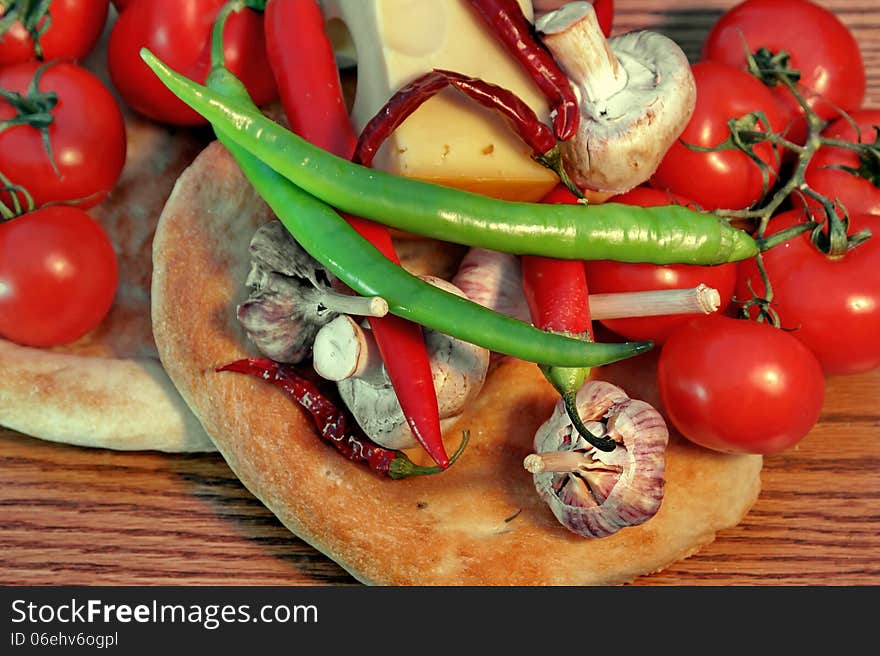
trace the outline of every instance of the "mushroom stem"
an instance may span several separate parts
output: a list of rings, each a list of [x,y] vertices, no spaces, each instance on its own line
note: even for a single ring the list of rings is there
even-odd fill
[[[721,302],[720,294],[716,289],[701,284],[693,288],[661,290],[638,292],[591,294],[589,300],[592,315],[595,320],[654,316],[684,314],[709,314],[718,310]]]
[[[320,329],[317,334],[313,348],[313,367],[317,373],[325,379],[337,382],[354,376],[371,380],[377,380],[382,376],[383,364],[379,350],[372,336],[367,334],[352,318],[346,315],[340,315]]]
[[[536,29],[543,34],[543,41],[572,82],[576,92],[582,94],[603,113],[602,101],[622,90],[627,85],[628,75],[613,52],[600,27],[592,4],[588,2],[571,2],[557,10],[541,17],[537,22]]]
[[[340,314],[346,314],[369,317],[383,317],[389,313],[388,302],[382,297],[366,297],[338,292],[328,288],[316,289],[312,292],[314,301],[330,311]]]

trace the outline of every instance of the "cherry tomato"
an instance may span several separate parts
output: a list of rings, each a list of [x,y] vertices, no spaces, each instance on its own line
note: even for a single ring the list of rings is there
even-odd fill
[[[126,145],[124,120],[115,99],[105,86],[91,73],[69,61],[56,61],[45,64],[25,62],[0,68],[0,87],[27,96],[34,77],[38,76],[37,91],[57,94],[57,103],[51,110],[52,122],[48,129],[52,153],[51,160],[44,143],[42,130],[30,125],[19,125],[0,131],[0,169],[12,182],[25,188],[32,196],[36,207],[59,201],[77,201],[80,207],[86,209],[100,202],[116,184],[125,161]],[[8,101],[0,100],[0,122],[16,117],[16,110]]]
[[[856,40],[847,27],[829,10],[809,0],[746,0],[725,13],[712,28],[705,41],[702,57],[741,68],[747,69],[745,51],[754,52],[763,46],[775,54],[785,50],[790,56],[790,67],[800,72],[798,87],[807,100],[807,104],[823,118],[828,119],[837,116],[840,108],[847,111],[858,108],[864,100],[866,81],[863,60]],[[807,131],[802,108],[786,87],[778,85],[771,90],[785,105],[792,127],[789,138],[802,144]]]
[[[806,182],[813,190],[829,198],[838,200],[850,214],[880,214],[880,188],[876,185],[880,178],[880,170],[877,145],[874,149],[874,155],[865,163],[860,162],[859,153],[840,147],[824,146],[817,151],[809,163],[805,175]],[[878,136],[874,126],[880,127],[880,109],[862,109],[849,113],[849,119],[841,118],[829,125],[821,134],[825,137],[854,143],[875,144]],[[858,175],[838,167],[844,167],[862,172]]]
[[[48,15],[38,16],[33,29],[42,29],[48,20],[49,25],[39,37],[38,42],[42,52],[42,59],[49,60],[64,58],[81,59],[91,51],[98,40],[104,28],[108,14],[109,0],[51,0],[48,7]],[[11,24],[8,30],[0,36],[0,66],[17,62],[34,60],[38,58],[35,44],[27,27],[20,20]],[[21,1],[15,2],[8,0],[0,4],[0,10],[5,5],[10,10],[20,16],[26,8],[26,3]]]
[[[674,332],[662,347],[658,363],[658,385],[665,413],[675,428],[691,441],[714,450],[733,453],[775,453],[793,446],[806,436],[818,419],[824,399],[824,377],[818,361],[806,347],[791,335],[768,324],[717,316],[687,323]]]
[[[586,264],[588,284],[592,293],[610,293],[692,288],[702,283],[717,290],[720,296],[719,312],[723,312],[732,300],[736,278],[736,263],[730,263],[718,266],[662,265],[627,263],[612,261],[591,261]],[[651,340],[658,344],[662,343],[677,326],[692,319],[695,315],[682,314],[663,316],[600,320],[604,326],[630,340]],[[662,191],[646,187],[637,187],[629,192],[612,198],[608,201],[645,207],[674,204],[689,205],[689,201],[679,196],[673,196]]]
[[[69,206],[49,206],[0,224],[0,336],[23,345],[45,347],[72,342],[81,337],[99,324],[111,306],[117,285],[117,261],[111,242],[100,225],[81,209]]]
[[[713,148],[731,138],[728,122],[759,111],[766,117],[769,127],[759,120],[753,128],[780,132],[786,123],[782,108],[771,92],[759,81],[747,73],[732,67],[714,62],[701,62],[692,67],[696,83],[697,97],[694,113],[678,142],[671,146],[650,182],[652,186],[683,195],[704,209],[740,209],[748,207],[758,201],[774,182],[779,171],[780,161],[774,148],[767,141],[753,145],[754,154],[763,162],[767,172],[766,183],[761,167],[745,153],[733,148],[710,152],[700,152],[688,147]]]
[[[172,94],[159,80],[140,58],[140,50],[145,46],[172,68],[197,82],[204,83],[210,68],[210,37],[215,18],[226,0],[132,0],[121,13],[111,32],[108,59],[111,79],[125,102],[139,112],[157,121],[179,125],[204,125],[206,121]],[[230,16],[224,32],[225,62],[230,71],[242,80],[256,103],[262,105],[275,98],[277,91],[266,52],[262,13],[247,9]]]
[[[781,327],[803,343],[814,353],[827,374],[846,374],[867,371],[880,366],[880,241],[880,217],[872,215],[851,215],[850,220],[850,234],[868,227],[875,236],[840,257],[831,258],[820,252],[810,241],[809,234],[801,235],[765,252],[762,259],[774,294],[771,307],[778,313]],[[751,298],[748,285],[761,297],[765,294],[764,284],[753,259],[740,262],[736,295],[738,300]],[[768,235],[806,220],[806,213],[801,210],[793,210],[772,218]]]

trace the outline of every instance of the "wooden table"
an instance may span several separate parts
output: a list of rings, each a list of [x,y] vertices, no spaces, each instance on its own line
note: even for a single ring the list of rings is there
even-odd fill
[[[181,456],[89,450],[44,442],[0,429],[0,584],[103,584],[356,585],[355,581],[334,563],[291,535],[236,479],[219,455]],[[797,448],[766,458],[761,497],[741,525],[718,534],[718,539],[695,556],[636,583],[642,585],[880,584],[880,370],[868,374],[829,379],[825,406],[819,424]],[[651,0],[618,0],[617,30],[623,31],[649,25],[664,30],[693,54],[721,9],[734,3],[712,0],[695,9],[692,3]],[[824,1],[851,27],[861,43],[869,77],[868,105],[880,105],[880,77],[874,72],[880,59],[880,15],[875,0]]]

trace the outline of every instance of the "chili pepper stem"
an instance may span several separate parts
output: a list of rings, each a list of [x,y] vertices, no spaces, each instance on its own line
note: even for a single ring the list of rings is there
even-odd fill
[[[570,390],[562,393],[562,400],[565,406],[566,411],[576,431],[588,442],[595,448],[601,451],[608,452],[613,451],[617,446],[615,441],[611,438],[606,436],[604,437],[595,435],[582,420],[577,405],[577,390]]]
[[[441,467],[438,465],[428,466],[416,465],[404,452],[399,452],[396,458],[391,462],[388,474],[391,478],[396,480],[416,476],[430,475],[444,472],[447,468],[456,462],[463,452],[469,441],[470,437],[470,432],[466,430],[462,434],[461,442],[455,452],[449,457],[449,461],[446,468]]]

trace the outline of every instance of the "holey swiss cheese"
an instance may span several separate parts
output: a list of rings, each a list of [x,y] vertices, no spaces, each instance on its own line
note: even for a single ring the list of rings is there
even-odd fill
[[[464,0],[321,0],[338,59],[343,65],[356,63],[358,74],[352,119],[359,132],[399,88],[434,68],[451,70],[508,88],[529,104],[543,121],[548,122],[548,106],[537,87]],[[531,159],[529,147],[522,143],[498,115],[477,105],[450,87],[425,103],[398,128],[374,159],[373,166],[398,175],[431,181],[510,200],[537,201],[555,185],[557,176]],[[519,0],[527,17],[533,17],[531,0]]]

